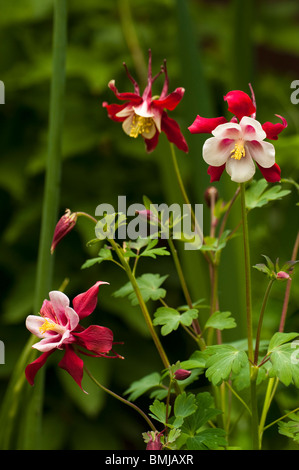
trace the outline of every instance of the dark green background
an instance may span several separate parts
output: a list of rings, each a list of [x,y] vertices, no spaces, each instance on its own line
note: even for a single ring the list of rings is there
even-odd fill
[[[275,113],[285,116],[289,126],[275,143],[277,160],[282,170],[282,177],[297,180],[299,172],[298,137],[299,107],[290,102],[291,82],[299,78],[299,43],[298,39],[299,7],[297,0],[267,1],[130,0],[136,42],[128,26],[127,0],[69,0],[67,72],[60,215],[68,208],[94,214],[96,206],[104,202],[117,206],[117,195],[126,195],[128,203],[141,202],[145,194],[155,203],[180,201],[180,195],[174,179],[168,144],[163,134],[156,150],[148,156],[141,138],[134,140],[127,137],[119,125],[108,119],[102,101],[117,102],[107,85],[114,78],[120,91],[133,91],[122,66],[124,60],[133,75],[144,85],[148,48],[152,50],[154,75],[167,57],[171,91],[180,85],[186,89],[183,101],[170,116],[178,121],[190,147],[188,156],[178,151],[177,156],[192,203],[204,203],[204,192],[210,182],[201,155],[202,136],[192,136],[187,129],[198,114],[208,117],[228,115],[223,96],[231,89],[239,88],[249,93],[248,82],[252,83],[256,95],[258,120],[276,122]],[[33,296],[40,227],[48,130],[49,100],[52,60],[52,0],[0,0],[0,78],[5,84],[5,105],[0,106],[0,136],[1,150],[0,173],[1,246],[0,260],[1,288],[0,338],[5,344],[5,365],[0,365],[0,397],[4,394],[15,363],[29,335],[24,325],[26,316],[32,312]],[[132,382],[161,367],[138,310],[125,301],[112,298],[113,292],[127,281],[121,271],[107,262],[84,271],[80,269],[84,261],[97,253],[97,248],[86,248],[86,242],[94,237],[93,226],[81,218],[76,227],[58,247],[55,254],[55,272],[53,289],[58,289],[66,277],[70,280],[65,293],[71,298],[87,289],[99,279],[111,284],[100,288],[98,307],[89,321],[113,328],[116,341],[125,341],[116,350],[125,357],[125,361],[103,360],[88,361],[89,367],[97,379],[121,395]],[[144,447],[141,433],[149,430],[134,412],[96,389],[86,376],[83,382],[90,395],[84,395],[64,371],[58,370],[59,351],[48,362],[45,387],[43,430],[39,446],[44,449],[135,449]],[[253,265],[262,262],[262,254],[285,261],[290,258],[298,227],[298,195],[294,186],[283,182],[283,188],[292,189],[292,195],[250,214],[249,223]],[[231,311],[239,326],[228,339],[245,338],[243,270],[240,236],[231,242],[223,254],[219,292],[221,309]],[[166,286],[170,303],[174,305],[184,303],[170,258],[144,262],[140,271],[169,274]],[[185,254],[184,267],[194,299],[209,297],[206,266],[197,271],[200,258]],[[266,314],[264,335],[268,339],[278,328],[285,286],[281,284],[274,287]],[[172,362],[187,359],[193,347],[179,331],[163,342]],[[273,419],[298,405],[298,392],[291,387],[288,391],[282,388],[273,407]],[[295,274],[286,331],[299,331],[298,312],[299,290]],[[267,281],[261,273],[253,272],[254,313],[258,313]],[[232,196],[236,188],[225,173],[217,187],[225,200]],[[265,437],[265,446],[287,446],[286,438],[277,436],[275,426]],[[230,218],[232,228],[240,220],[239,205]],[[137,401],[146,412],[149,402],[146,397]],[[154,94],[160,94],[163,80],[155,84]],[[205,206],[205,227],[208,227],[209,213]]]

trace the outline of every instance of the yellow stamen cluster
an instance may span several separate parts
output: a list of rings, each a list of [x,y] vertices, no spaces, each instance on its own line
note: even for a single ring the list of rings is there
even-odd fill
[[[243,157],[245,157],[245,150],[243,142],[237,142],[234,147],[234,149],[230,152],[231,154],[231,158],[233,158],[237,160],[239,160]]]
[[[43,324],[39,329],[42,335],[43,334],[49,330],[54,330],[55,332],[55,327],[56,327],[55,323],[46,319]]]
[[[132,121],[130,133],[130,137],[137,138],[139,134],[145,133],[149,133],[151,129],[154,124],[153,119],[149,117],[144,117],[134,114]]]

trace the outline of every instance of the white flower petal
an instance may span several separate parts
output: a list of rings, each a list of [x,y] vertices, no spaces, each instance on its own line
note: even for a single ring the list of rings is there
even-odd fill
[[[250,153],[251,157],[261,166],[265,168],[271,168],[275,163],[275,148],[272,143],[261,141],[262,142],[253,141],[251,142],[247,142],[246,146],[246,150]]]
[[[218,167],[224,164],[230,157],[231,152],[234,148],[235,142],[234,140],[226,139],[220,140],[215,137],[211,137],[206,140],[203,146],[203,160],[210,165]]]
[[[132,113],[123,121],[122,126],[123,129],[126,134],[130,136],[132,127],[132,123],[134,115],[134,113]]]
[[[149,118],[154,116],[154,114],[152,110],[150,108],[147,101],[145,99],[141,104],[137,106],[133,106],[133,109],[137,115],[142,117]]]
[[[117,117],[126,117],[132,114],[133,115],[134,113],[133,106],[128,104],[127,106],[117,113],[114,115]]]
[[[255,172],[255,165],[250,155],[248,153],[239,160],[232,158],[228,159],[226,165],[226,169],[227,173],[231,176],[231,180],[238,183],[242,183],[250,180],[253,176]]]
[[[243,139],[246,141],[250,141],[254,140],[261,141],[266,138],[266,134],[261,125],[260,122],[250,117],[246,116],[245,116],[241,119],[240,124],[240,126],[242,130],[243,135]]]
[[[67,330],[71,331],[76,328],[79,323],[80,319],[78,315],[73,308],[69,307],[66,307],[65,312],[66,316],[68,320],[68,324],[66,326]]]
[[[59,324],[64,325],[65,323],[65,308],[69,306],[69,298],[63,293],[59,291],[52,291],[49,293],[49,297],[55,313]]]
[[[38,350],[41,352],[47,352],[53,349],[58,348],[58,344],[59,346],[61,339],[61,335],[59,334],[58,334],[42,339],[41,341],[37,343],[32,346],[33,348]]]
[[[29,315],[26,319],[26,320],[25,324],[27,329],[34,335],[40,338],[43,338],[43,334],[41,333],[40,329],[44,323],[45,322],[45,318],[35,315]]]
[[[241,138],[242,138],[242,130],[239,124],[237,123],[228,122],[228,123],[221,124],[216,127],[212,132],[213,135],[218,139],[232,139],[237,140]]]

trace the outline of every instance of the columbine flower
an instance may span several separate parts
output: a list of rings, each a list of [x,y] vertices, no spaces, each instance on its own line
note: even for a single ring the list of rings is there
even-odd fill
[[[275,162],[275,148],[271,143],[263,141],[265,138],[277,140],[279,134],[287,125],[286,120],[280,116],[277,115],[283,122],[275,124],[267,122],[262,125],[255,119],[256,109],[254,101],[245,93],[239,90],[235,90],[228,93],[224,98],[228,105],[228,110],[235,115],[229,123],[224,117],[212,118],[204,118],[198,115],[189,129],[191,133],[212,133],[213,137],[207,139],[203,147],[203,159],[209,164],[208,173],[211,177],[211,182],[218,181],[225,168],[233,181],[240,183],[250,180],[253,176],[255,172],[255,162],[264,177],[268,182],[273,182],[280,181],[280,168]]]
[[[53,291],[49,293],[50,300],[44,300],[39,316],[35,315],[29,315],[26,320],[26,326],[29,331],[42,340],[32,346],[32,347],[44,353],[33,362],[27,366],[25,372],[28,382],[33,386],[36,373],[45,363],[49,356],[57,349],[64,349],[65,353],[58,365],[69,373],[80,387],[83,375],[83,361],[77,353],[92,355],[96,357],[107,357],[112,348],[113,340],[113,334],[111,330],[103,326],[92,325],[85,329],[79,324],[80,320],[90,315],[96,308],[99,285],[108,283],[99,281],[87,291],[77,296],[73,299],[73,309],[70,305],[69,298],[63,293],[59,291]],[[93,354],[89,354],[76,348],[83,347]],[[114,357],[122,357],[118,355]]]
[[[109,104],[105,101],[102,106],[107,109],[108,115],[111,119],[117,122],[122,122],[122,126],[125,133],[136,139],[140,134],[143,138],[148,152],[152,151],[156,148],[161,130],[165,133],[169,141],[173,143],[184,152],[188,152],[188,146],[184,138],[176,121],[168,117],[166,110],[174,110],[181,100],[184,94],[184,88],[178,88],[168,95],[168,83],[169,83],[165,61],[159,73],[152,79],[151,56],[151,51],[149,51],[148,78],[147,85],[141,97],[138,84],[128,71],[126,65],[124,64],[128,77],[134,86],[134,93],[119,93],[115,85],[115,81],[111,80],[108,85],[118,99],[127,102],[123,104]],[[161,94],[159,98],[152,97],[152,85],[161,73],[164,73],[165,77],[164,85]]]
[[[59,220],[56,225],[51,246],[51,253],[53,254],[54,251],[57,245],[67,234],[67,233],[71,231],[76,224],[77,218],[77,213],[73,213],[68,209],[67,209],[64,214]]]

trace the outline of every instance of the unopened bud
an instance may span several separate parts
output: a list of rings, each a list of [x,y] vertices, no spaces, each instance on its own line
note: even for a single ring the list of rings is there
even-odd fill
[[[284,271],[280,271],[276,274],[276,278],[279,280],[291,280],[291,278],[289,274]]]
[[[54,251],[58,243],[65,237],[68,232],[70,232],[75,225],[77,220],[77,213],[73,213],[68,209],[67,209],[64,214],[59,220],[56,225],[51,246],[51,253],[53,254]]]
[[[210,207],[215,204],[215,203],[218,199],[219,195],[217,188],[213,186],[211,186],[205,191],[204,196],[205,200],[208,207]]]
[[[184,380],[190,376],[191,375],[191,371],[186,370],[182,369],[178,369],[174,374],[175,379],[178,380]]]
[[[161,450],[162,448],[162,444],[160,440],[160,434],[157,434],[157,432],[153,433],[154,432],[148,434],[149,439],[146,448],[146,450]]]

